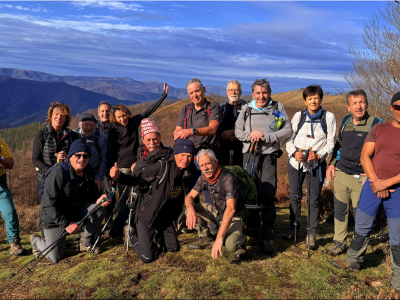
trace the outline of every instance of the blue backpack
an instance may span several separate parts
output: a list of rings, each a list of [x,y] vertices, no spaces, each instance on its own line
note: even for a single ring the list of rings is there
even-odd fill
[[[39,195],[43,195],[44,191],[45,183],[45,181],[47,177],[50,173],[56,166],[61,165],[61,169],[62,167],[64,181],[68,180],[69,182],[70,178],[70,177],[68,165],[68,161],[65,162],[57,163],[50,167],[45,174],[41,183],[39,191]]]

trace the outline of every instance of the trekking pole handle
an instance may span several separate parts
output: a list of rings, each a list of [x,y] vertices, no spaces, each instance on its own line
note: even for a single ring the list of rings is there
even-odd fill
[[[253,141],[251,144],[250,148],[249,153],[253,152],[254,146],[255,148],[256,141]]]
[[[258,141],[256,141],[255,144],[254,148],[254,152],[257,152],[258,146]]]
[[[302,154],[303,150],[304,149],[300,149],[298,150],[299,154]],[[299,163],[303,160],[301,159],[297,161],[299,162],[297,163]]]

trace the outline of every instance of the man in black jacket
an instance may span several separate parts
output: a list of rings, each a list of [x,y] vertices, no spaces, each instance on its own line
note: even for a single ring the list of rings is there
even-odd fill
[[[155,258],[152,249],[153,240],[156,231],[162,236],[165,247],[167,251],[175,252],[179,251],[179,245],[173,223],[177,216],[183,203],[187,190],[187,186],[190,175],[187,169],[193,158],[194,148],[194,144],[190,141],[186,139],[178,139],[175,143],[173,153],[168,149],[161,149],[152,151],[147,158],[138,161],[134,172],[131,176],[123,174],[117,167],[113,167],[110,172],[111,178],[118,178],[119,183],[132,186],[137,185],[149,185],[148,191],[144,192],[139,192],[135,214],[136,218],[136,226],[137,234],[133,234],[131,240],[134,249],[141,260],[145,263],[151,263]]]
[[[80,229],[76,222],[83,218],[94,206],[105,198],[105,194],[96,200],[91,198],[96,195],[97,187],[94,181],[94,172],[88,163],[90,155],[90,147],[80,139],[71,144],[68,157],[70,160],[55,166],[45,178],[44,190],[39,215],[39,224],[43,230],[45,240],[35,234],[30,237],[30,241],[32,245],[34,255],[42,251],[61,237],[66,231],[71,234]],[[80,247],[80,251],[88,251],[93,243],[94,235],[100,225],[105,213],[105,209],[92,216],[84,226],[84,230],[81,234]],[[65,237],[46,257],[54,263],[58,263],[63,257],[65,244]],[[106,201],[101,206],[107,206],[111,201]]]

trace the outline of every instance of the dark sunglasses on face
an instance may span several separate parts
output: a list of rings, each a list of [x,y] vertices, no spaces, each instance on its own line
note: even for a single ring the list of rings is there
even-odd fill
[[[74,155],[77,159],[78,161],[82,156],[83,158],[84,159],[89,159],[89,155],[87,154],[74,154]]]
[[[400,111],[400,105],[392,105],[392,107],[396,110]]]

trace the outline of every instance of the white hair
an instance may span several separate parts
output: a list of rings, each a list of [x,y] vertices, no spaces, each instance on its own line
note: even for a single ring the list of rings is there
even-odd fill
[[[227,87],[230,83],[238,85],[238,87],[240,91],[241,92],[242,92],[242,88],[240,83],[239,81],[235,79],[232,79],[227,82]]]
[[[198,152],[197,156],[197,160],[199,160],[202,156],[207,155],[209,155],[210,159],[212,159],[214,161],[216,160],[216,156],[214,152],[210,149],[202,149]]]
[[[192,79],[191,79],[187,82],[186,87],[187,89],[188,85],[189,85],[193,83],[198,83],[201,90],[203,87],[204,87],[202,83],[199,79],[195,78],[194,78]]]

